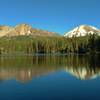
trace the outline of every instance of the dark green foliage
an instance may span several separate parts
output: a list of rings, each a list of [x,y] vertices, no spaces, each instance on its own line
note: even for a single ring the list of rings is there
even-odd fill
[[[65,50],[66,46],[66,42],[67,40],[63,37],[41,37],[37,36],[39,37],[25,36],[18,36],[16,37],[8,37],[10,38],[6,37],[0,38],[0,54],[5,53],[5,54],[8,53],[23,53],[28,54],[43,53],[59,53],[63,50]]]
[[[66,46],[69,48],[69,52],[82,54],[85,53],[95,53],[100,52],[100,36],[98,36],[95,34],[91,35],[89,35],[82,37],[76,37],[70,38],[68,42],[66,43],[70,43]]]
[[[86,35],[88,36],[81,37],[65,38],[60,36],[56,37],[46,37],[34,36],[36,37],[28,36],[24,36],[10,37],[6,37],[0,38],[0,54],[4,54],[11,53],[11,54],[13,53],[34,54],[38,53],[39,54],[45,54],[43,53],[47,54],[60,53],[60,54],[65,53],[79,53],[79,54],[95,52],[100,52],[100,37],[96,35]]]

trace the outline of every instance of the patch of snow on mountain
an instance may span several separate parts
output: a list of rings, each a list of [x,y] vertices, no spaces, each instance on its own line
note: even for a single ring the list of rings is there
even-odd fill
[[[66,32],[64,36],[67,37],[71,37],[75,36],[76,37],[85,36],[89,34],[96,34],[100,35],[100,30],[92,26],[82,25],[78,27],[77,27],[71,31],[70,30],[67,34]]]

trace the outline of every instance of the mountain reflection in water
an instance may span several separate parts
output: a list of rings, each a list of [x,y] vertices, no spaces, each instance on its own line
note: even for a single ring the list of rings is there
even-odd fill
[[[93,79],[100,75],[100,65],[99,58],[100,60],[100,55],[83,55],[69,55],[63,56],[59,55],[61,56],[1,56],[0,59],[0,79],[1,81],[5,80],[16,79],[18,81],[22,82],[26,82],[30,81],[34,78],[43,76],[47,75],[51,73],[62,71],[69,73],[77,78],[82,80]]]

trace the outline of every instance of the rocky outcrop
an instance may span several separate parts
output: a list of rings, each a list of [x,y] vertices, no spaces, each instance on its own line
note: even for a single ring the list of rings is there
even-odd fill
[[[27,24],[21,24],[19,25],[18,25],[14,27],[4,26],[0,26],[0,37],[7,36],[11,37],[12,36],[25,36],[23,35],[27,36],[25,35],[29,36],[27,35],[38,36],[55,36],[58,34],[51,32],[45,31],[43,30],[31,28],[33,27]]]

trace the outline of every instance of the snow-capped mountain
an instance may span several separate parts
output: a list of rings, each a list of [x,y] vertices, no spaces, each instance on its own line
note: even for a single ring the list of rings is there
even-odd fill
[[[100,30],[92,26],[82,25],[80,25],[80,26],[73,29],[73,30],[66,33],[65,33],[64,37],[71,37],[75,36],[76,37],[85,36],[89,34],[96,34],[100,35]]]

